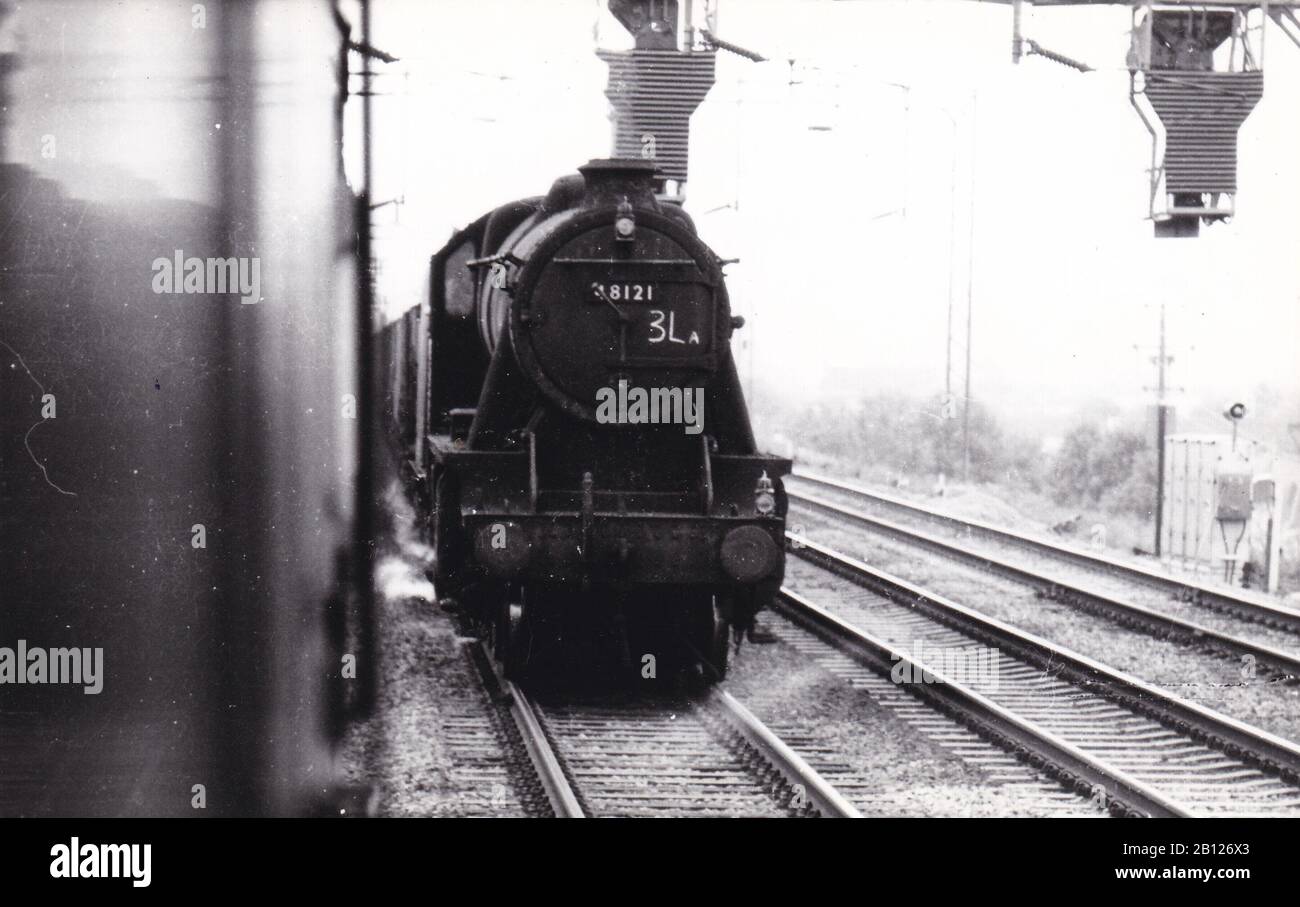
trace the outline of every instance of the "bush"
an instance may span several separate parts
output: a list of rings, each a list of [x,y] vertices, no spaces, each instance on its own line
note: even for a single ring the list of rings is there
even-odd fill
[[[1054,460],[1050,478],[1050,490],[1056,503],[1101,506],[1110,511],[1146,515],[1150,513],[1154,503],[1155,457],[1153,447],[1145,435],[1133,430],[1103,431],[1096,423],[1086,422],[1078,425],[1067,434]]]
[[[881,394],[853,403],[820,404],[798,409],[788,408],[773,414],[770,419],[801,444],[833,457],[874,464],[909,473],[934,476],[941,472],[952,478],[961,475],[963,467],[963,436],[960,404],[953,410],[945,411],[940,396],[925,401],[899,394]],[[996,481],[1010,477],[1037,487],[1040,482],[1041,460],[1037,445],[1025,439],[1008,438],[994,416],[977,402],[970,411],[971,477],[973,481]]]
[[[1154,506],[1156,471],[1154,445],[1145,432],[1131,427],[1105,431],[1098,416],[1091,416],[1071,428],[1054,458],[1044,458],[1038,441],[1006,432],[989,410],[975,402],[970,411],[971,479],[1050,495],[1060,506],[1081,509],[1091,508],[1148,520]],[[961,405],[945,413],[939,395],[925,400],[899,394],[879,394],[854,402],[820,403],[809,406],[782,405],[776,393],[767,395],[764,419],[801,445],[833,458],[919,476],[960,478],[963,466]]]

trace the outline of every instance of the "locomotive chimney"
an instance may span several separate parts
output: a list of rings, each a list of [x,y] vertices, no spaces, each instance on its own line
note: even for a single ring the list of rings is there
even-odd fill
[[[655,197],[655,180],[657,167],[653,161],[631,158],[614,158],[610,159],[595,159],[578,168],[585,182],[584,206],[616,206],[625,201],[635,206],[657,208],[658,204]]]

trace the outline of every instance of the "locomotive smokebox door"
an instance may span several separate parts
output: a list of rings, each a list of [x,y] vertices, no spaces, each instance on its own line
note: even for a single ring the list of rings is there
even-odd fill
[[[707,386],[720,367],[732,329],[729,306],[718,261],[681,218],[665,209],[654,197],[655,164],[646,160],[594,160],[580,169],[585,183],[582,206],[549,219],[515,249],[521,262],[510,321],[512,345],[521,368],[552,402],[573,416],[594,422],[599,392],[624,380],[635,386],[688,389]]]

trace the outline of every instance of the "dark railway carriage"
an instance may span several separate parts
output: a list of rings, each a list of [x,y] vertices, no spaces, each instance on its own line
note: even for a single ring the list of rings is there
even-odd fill
[[[415,450],[417,438],[424,434],[425,400],[427,376],[424,370],[428,361],[428,330],[425,307],[417,306],[407,311],[383,330],[378,349],[383,358],[382,373],[386,398],[382,408],[387,417],[385,427],[391,439],[406,458]],[[407,458],[408,476],[410,466],[414,461]]]
[[[427,438],[411,461],[428,501],[436,555],[435,581],[440,597],[454,599],[490,627],[503,662],[518,674],[578,638],[636,662],[651,652],[676,664],[703,665],[714,678],[725,670],[729,626],[739,635],[775,593],[782,577],[785,499],[780,477],[789,471],[789,460],[758,454],[730,350],[730,337],[743,321],[732,316],[720,262],[679,205],[655,197],[653,164],[636,160],[591,161],[578,175],[559,179],[547,196],[501,206],[456,235],[432,260]]]
[[[342,174],[340,146],[349,31],[331,3],[114,4],[67,0],[18,5],[0,1],[0,393],[0,647],[100,649],[102,689],[90,696],[74,685],[5,685],[0,692],[0,816],[287,815],[352,807],[333,769],[333,750],[344,711],[359,706],[375,653],[348,642],[344,604],[366,600],[369,586],[354,544],[358,506],[368,491],[359,468],[367,410],[359,366],[365,335],[357,299],[356,235],[365,225]],[[235,293],[155,290],[151,263],[182,255],[199,260],[237,258],[259,262],[260,292],[245,305]],[[57,398],[57,418],[41,416],[46,393]],[[356,657],[356,678],[342,675],[344,653]],[[58,153],[38,154],[47,132]]]

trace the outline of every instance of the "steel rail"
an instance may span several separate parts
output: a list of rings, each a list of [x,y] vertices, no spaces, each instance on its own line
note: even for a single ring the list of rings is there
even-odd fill
[[[797,785],[808,798],[808,804],[824,817],[839,818],[862,818],[862,814],[794,750],[767,727],[743,705],[727,692],[713,688],[706,700],[715,707],[717,716],[766,764],[776,771],[792,786]],[[506,699],[538,779],[558,818],[585,818],[586,814],[564,770],[562,760],[551,745],[538,710],[524,691],[502,675],[480,642],[473,651],[474,659],[493,695]]]
[[[729,723],[759,755],[782,775],[788,783],[802,788],[810,803],[825,818],[863,818],[862,814],[796,752],[777,736],[744,706],[726,691],[715,688],[710,693],[710,699]]]
[[[912,691],[994,739],[995,743],[1036,757],[1050,766],[1048,771],[1077,788],[1090,791],[1100,787],[1107,792],[1109,803],[1124,814],[1148,817],[1186,817],[1192,814],[1188,806],[1169,798],[1125,772],[1089,754],[1042,727],[996,703],[981,694],[875,636],[844,621],[793,590],[782,588],[775,608],[784,616],[874,671],[888,675],[898,663],[910,666],[915,677],[920,670],[930,675],[936,682],[910,686]]]
[[[1286,676],[1300,677],[1300,655],[1215,630],[1123,599],[1109,593],[1018,565],[989,554],[973,551],[942,538],[825,499],[787,491],[790,500],[814,510],[847,520],[888,536],[937,552],[945,556],[972,564],[982,570],[1003,576],[1032,587],[1048,598],[1088,610],[1118,614],[1122,622],[1185,643],[1208,647],[1235,657],[1248,655]]]
[[[526,694],[501,674],[480,642],[473,653],[485,682],[496,688],[493,692],[507,700],[513,718],[536,774],[557,818],[585,818],[585,813],[564,772],[559,759],[549,742],[533,704]]]
[[[967,635],[993,643],[1014,656],[1200,740],[1228,754],[1238,756],[1292,782],[1300,781],[1300,746],[1292,742],[1192,702],[1183,700],[1166,690],[950,600],[827,547],[787,532],[787,543],[797,556]]]
[[[967,532],[1028,549],[1091,569],[1101,571],[1157,588],[1181,600],[1203,605],[1250,620],[1300,634],[1300,611],[1289,609],[1260,595],[1211,587],[1187,579],[1170,576],[1149,567],[1037,538],[1027,534],[977,520],[961,518],[912,502],[851,483],[798,469],[791,475],[794,479],[850,494]],[[789,496],[797,498],[798,494],[787,489]]]

